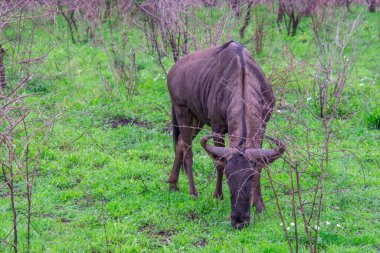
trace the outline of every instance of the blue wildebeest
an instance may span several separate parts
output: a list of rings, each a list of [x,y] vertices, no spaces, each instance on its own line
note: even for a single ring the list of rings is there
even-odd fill
[[[175,158],[171,174],[168,181],[170,190],[177,191],[177,186],[180,168],[183,164],[188,176],[191,195],[197,195],[193,174],[192,140],[205,124],[210,125],[213,133],[201,139],[201,144],[206,151],[215,161],[217,172],[217,179],[214,197],[223,199],[222,186],[223,172],[225,173],[230,190],[231,206],[231,223],[234,228],[241,228],[250,223],[250,211],[251,205],[255,205],[258,213],[265,209],[260,187],[260,177],[261,169],[281,156],[285,150],[285,144],[278,139],[268,138],[276,144],[278,148],[268,149],[262,149],[262,142],[265,135],[266,124],[271,116],[275,102],[272,90],[268,80],[247,49],[237,42],[232,41],[221,46],[209,48],[186,56],[179,60],[171,69],[168,76],[168,86],[172,101],[173,136],[175,147]],[[229,147],[225,147],[224,142],[225,133],[229,138]],[[214,146],[207,143],[210,138],[214,138]]]

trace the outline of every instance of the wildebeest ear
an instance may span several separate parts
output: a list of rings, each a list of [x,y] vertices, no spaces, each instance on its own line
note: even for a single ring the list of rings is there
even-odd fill
[[[202,146],[205,150],[210,156],[212,158],[217,161],[222,160],[226,160],[230,159],[232,155],[235,151],[236,150],[232,148],[220,147],[212,146],[207,143],[208,140],[216,136],[212,135],[208,135],[206,136],[201,138],[200,142]]]
[[[265,149],[251,148],[246,149],[245,154],[247,158],[253,161],[261,163],[263,165],[268,165],[276,160],[282,156],[286,149],[286,145],[281,140],[272,138],[267,136],[265,137],[269,139],[273,142],[278,146],[278,149],[268,149],[270,150]]]

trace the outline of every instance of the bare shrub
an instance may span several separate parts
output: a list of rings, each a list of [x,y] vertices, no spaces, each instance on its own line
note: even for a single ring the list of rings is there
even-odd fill
[[[254,32],[251,37],[254,42],[254,46],[256,53],[260,53],[262,50],[264,45],[264,41],[265,35],[269,32],[263,27],[269,22],[265,22],[268,20],[267,15],[271,10],[270,9],[273,5],[273,1],[263,0],[251,0],[247,1],[236,1],[232,6],[235,10],[239,10],[239,15],[235,15],[240,18],[240,11],[246,9],[242,25],[239,30],[240,38],[244,38],[245,32],[248,26],[251,22],[252,16],[253,14]],[[265,9],[260,11],[259,9]]]
[[[1,176],[0,191],[9,199],[13,218],[3,229],[9,229],[9,233],[0,241],[15,252],[22,251],[30,252],[31,225],[33,201],[33,187],[36,181],[40,167],[40,159],[55,119],[59,115],[48,116],[42,111],[40,111],[27,101],[29,97],[34,95],[28,92],[27,87],[33,77],[32,71],[44,60],[45,55],[37,58],[33,58],[34,38],[34,22],[37,18],[30,1],[21,1],[17,3],[6,2],[2,7],[7,8],[0,18],[6,23],[1,23],[0,34],[4,40],[4,29],[12,26],[17,32],[15,38],[10,38],[8,42],[4,47],[6,51],[10,51],[5,54],[1,53],[1,79],[4,84],[7,79],[7,86],[3,85],[0,91],[0,156]],[[20,249],[19,238],[20,224],[26,224],[27,248]],[[26,24],[23,22],[32,22],[31,32],[26,33],[21,28]],[[21,11],[27,7],[29,8],[30,16]],[[26,41],[23,36],[29,36]]]
[[[260,16],[258,13],[258,9],[257,4],[254,9],[254,13],[255,29],[254,36],[253,36],[255,43],[255,51],[258,53],[262,51],[264,44],[265,30],[264,32],[265,18],[265,14]]]
[[[113,11],[119,11],[126,10],[122,7],[127,4],[131,4],[132,1],[122,1],[122,3],[110,1],[97,0],[89,1],[78,0],[74,1],[66,0],[46,0],[42,1],[36,1],[42,9],[46,9],[54,21],[56,21],[57,15],[63,17],[67,26],[72,43],[78,43],[96,39],[97,31],[99,29],[102,22],[106,22],[113,17]]]
[[[336,124],[338,116],[337,110],[342,102],[344,90],[354,64],[355,42],[352,37],[359,24],[359,17],[351,23],[346,19],[348,9],[325,8],[323,12],[322,24],[316,15],[311,18],[316,49],[311,55],[308,63],[296,61],[288,52],[287,60],[288,66],[283,73],[272,77],[276,85],[284,79],[293,82],[296,89],[291,90],[287,89],[289,93],[294,93],[297,98],[295,102],[283,102],[285,107],[281,114],[287,124],[276,130],[287,137],[288,149],[284,162],[289,168],[289,186],[291,209],[291,221],[295,233],[289,234],[287,230],[290,222],[286,222],[285,212],[289,212],[289,206],[282,205],[279,195],[279,190],[273,177],[271,168],[267,168],[268,178],[273,191],[280,216],[284,232],[288,242],[290,251],[300,252],[301,238],[307,238],[308,247],[310,252],[318,252],[318,239],[324,208],[324,198],[327,193],[324,188],[325,180],[329,177],[330,171],[329,163],[331,153],[330,146],[334,143],[334,155],[339,151],[339,143],[336,138],[338,131]],[[304,76],[310,73],[309,82],[303,83],[296,77],[300,71],[293,71],[297,69],[302,70]],[[344,50],[350,45],[350,54]],[[313,118],[313,124],[304,118]],[[311,185],[306,188],[305,182]],[[287,94],[291,97],[295,95]]]
[[[222,37],[230,37],[231,30],[230,23],[234,21],[232,18],[233,14],[228,3],[216,2],[208,8],[204,8],[202,1],[176,1],[164,0],[154,1],[148,0],[139,5],[140,10],[144,16],[144,29],[147,39],[156,53],[161,66],[166,72],[165,67],[162,62],[162,58],[170,54],[175,63],[182,55],[187,55],[190,51],[216,45]],[[217,14],[218,18],[214,18]]]
[[[317,7],[323,5],[322,0],[317,1],[307,0],[279,0],[278,14],[277,23],[280,29],[280,22],[284,22],[288,35],[295,36],[300,22],[303,17],[312,14]]]
[[[260,18],[258,15],[258,6],[261,5],[268,5],[268,1],[266,0],[250,0],[242,2],[246,5],[246,10],[243,24],[240,29],[239,31],[240,35],[240,39],[244,37],[244,33],[251,20],[252,16],[251,10],[252,12],[252,9],[254,13],[255,31],[255,35],[254,35],[256,43],[256,48],[258,48],[258,45],[262,46],[263,30],[263,29],[265,17],[263,14]],[[239,10],[244,9],[244,5],[240,6],[239,4],[235,3],[233,6],[234,8]],[[238,7],[234,7],[235,4]],[[240,17],[240,14],[236,16]],[[257,52],[262,50],[256,50]]]
[[[78,28],[77,21],[75,15],[76,12],[79,4],[79,1],[66,1],[58,0],[54,3],[53,1],[53,4],[57,7],[59,15],[60,13],[67,23],[71,38],[72,42],[75,43],[79,41],[80,40],[79,36],[80,36]]]
[[[153,44],[155,49],[162,55],[162,54],[166,47],[170,47],[172,56],[175,62],[179,59],[180,55],[186,55],[188,52],[188,10],[192,7],[192,3],[189,1],[181,1],[177,2],[164,0],[158,1],[146,1],[138,7],[144,13],[147,19],[146,20],[150,29],[149,40]]]
[[[107,56],[110,73],[111,71],[113,81],[116,85],[116,93],[118,93],[118,89],[120,85],[124,86],[126,90],[128,99],[132,97],[134,89],[137,83],[138,75],[136,60],[136,54],[135,49],[136,45],[132,45],[128,40],[130,31],[135,24],[135,19],[134,14],[135,8],[132,2],[127,1],[121,5],[116,5],[106,8],[112,8],[105,10],[112,12],[112,18],[108,18],[108,20],[99,27],[107,33],[103,34],[100,34],[100,39],[98,40]],[[107,91],[112,92],[112,86],[107,79],[102,76],[101,71],[97,71],[104,82]]]
[[[239,31],[240,34],[240,38],[243,38],[244,36],[244,32],[250,22],[251,18],[251,10],[255,2],[255,1],[250,0],[247,4],[247,9],[245,15],[244,22],[242,26]]]

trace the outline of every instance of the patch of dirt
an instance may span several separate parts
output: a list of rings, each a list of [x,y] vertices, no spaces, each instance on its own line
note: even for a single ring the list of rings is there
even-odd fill
[[[142,121],[137,118],[133,118],[125,116],[115,116],[108,121],[108,124],[113,128],[117,128],[120,126],[134,125],[135,126],[145,128],[150,128],[149,123],[144,121]]]
[[[192,221],[198,220],[200,219],[200,215],[197,213],[191,211],[186,214],[186,218],[187,218]]]
[[[78,199],[74,200],[74,204],[78,206],[80,209],[84,209],[88,207],[93,206],[95,204],[95,200],[93,196],[91,194],[85,193],[83,197],[83,198]]]
[[[155,234],[159,239],[162,243],[167,244],[165,243],[170,243],[170,241],[171,237],[175,234],[173,230],[160,230],[156,233]]]
[[[200,238],[200,239],[196,241],[193,245],[199,247],[205,247],[207,244],[207,240],[204,238]]]
[[[144,232],[148,234],[152,237],[159,239],[160,242],[164,244],[170,243],[170,240],[172,236],[176,233],[176,231],[171,229],[166,230],[162,229],[157,229],[154,225],[150,224],[145,224],[139,228],[139,231]]]
[[[141,227],[139,227],[138,231],[142,232],[146,232],[150,234],[155,230],[155,226],[151,224],[146,224],[142,225]]]
[[[73,221],[71,220],[63,217],[59,220],[64,223],[69,223]]]
[[[49,218],[58,220],[63,223],[69,223],[74,221],[75,220],[64,217],[61,217],[55,214],[49,213],[33,213],[33,216],[45,218]],[[64,209],[60,209],[58,210],[62,210]]]

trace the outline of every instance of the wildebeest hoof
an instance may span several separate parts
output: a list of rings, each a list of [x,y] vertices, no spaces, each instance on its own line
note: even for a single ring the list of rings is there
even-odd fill
[[[242,229],[246,227],[250,224],[250,217],[235,217],[231,216],[231,224],[234,229]]]
[[[172,183],[169,187],[169,191],[179,191],[179,187],[178,189],[177,185],[172,185]]]
[[[266,210],[266,208],[264,204],[259,204],[257,205],[256,206],[256,213],[259,214]]]
[[[190,192],[190,195],[195,198],[199,196],[198,195],[197,191],[192,191],[194,192]]]
[[[214,199],[218,199],[223,200],[224,198],[223,194],[218,193],[214,193],[213,196]]]

